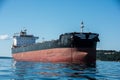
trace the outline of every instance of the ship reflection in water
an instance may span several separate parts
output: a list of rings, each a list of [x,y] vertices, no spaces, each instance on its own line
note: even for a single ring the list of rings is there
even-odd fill
[[[119,75],[120,67],[120,63],[118,62],[102,61],[97,61],[96,63],[96,67],[90,67],[77,64],[59,63],[51,63],[35,62],[24,62],[20,61],[14,62],[13,59],[0,58],[0,79],[3,80],[120,80],[120,73]]]
[[[24,62],[20,61],[16,62],[16,60],[13,65],[15,78],[13,79],[18,80],[18,79],[22,80],[26,79],[35,80],[41,79],[42,80],[65,80],[63,79],[68,80],[68,79],[71,80],[76,79],[87,80],[85,79],[90,80],[96,80],[95,77],[94,77],[91,75],[96,73],[96,68],[89,67],[82,65],[77,64],[63,63],[50,63],[34,62]]]

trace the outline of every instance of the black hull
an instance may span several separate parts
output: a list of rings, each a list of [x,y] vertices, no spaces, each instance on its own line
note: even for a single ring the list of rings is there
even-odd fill
[[[18,47],[13,47],[12,50],[13,55],[14,53],[18,53],[32,51],[43,50],[47,49],[60,48],[77,48],[75,49],[79,48],[77,49],[81,48],[85,49],[83,48],[91,48],[96,49],[96,44],[98,40],[99,42],[98,35],[99,34],[91,33],[68,33],[60,35],[59,39],[51,41],[47,41],[40,43],[36,43],[31,45]],[[90,36],[93,35],[93,37]]]

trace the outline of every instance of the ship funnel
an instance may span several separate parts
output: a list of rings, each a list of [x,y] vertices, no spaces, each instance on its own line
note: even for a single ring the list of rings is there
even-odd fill
[[[84,24],[82,20],[81,25],[81,34],[83,32]]]

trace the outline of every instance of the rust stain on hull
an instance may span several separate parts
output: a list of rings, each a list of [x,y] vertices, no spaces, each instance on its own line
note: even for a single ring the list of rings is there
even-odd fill
[[[28,61],[43,62],[65,62],[78,63],[91,62],[89,63],[97,61],[96,60],[96,50],[91,48],[89,49],[85,49],[69,48],[53,48],[55,49],[50,49],[42,50],[32,51],[26,52],[16,53],[12,54],[13,58],[17,61]]]

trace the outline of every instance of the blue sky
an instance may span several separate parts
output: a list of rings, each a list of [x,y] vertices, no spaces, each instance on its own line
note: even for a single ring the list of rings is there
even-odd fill
[[[43,37],[47,40],[57,39],[60,34],[68,32],[75,32],[73,31],[79,32],[80,30],[80,22],[83,21],[85,25],[84,31],[99,33],[100,34],[99,39],[100,37],[100,41],[98,44],[97,48],[99,49],[116,50],[120,50],[120,36],[119,38],[120,32],[120,1],[118,0],[0,0],[0,56],[11,56],[11,49],[12,41],[11,37],[12,37],[14,33],[18,32],[25,27],[28,31],[28,33],[33,34],[40,37],[39,38],[38,42],[42,40]]]

